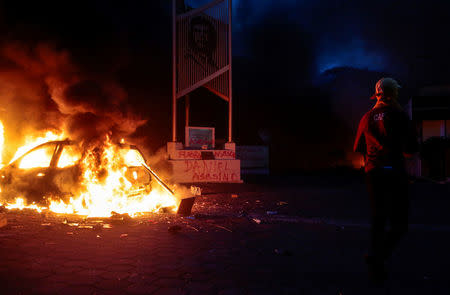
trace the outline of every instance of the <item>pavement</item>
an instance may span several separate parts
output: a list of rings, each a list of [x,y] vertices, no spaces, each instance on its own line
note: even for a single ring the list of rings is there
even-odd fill
[[[448,280],[450,237],[450,222],[448,216],[450,201],[450,185],[418,182],[412,184],[411,229],[388,264],[390,275],[388,280],[382,287],[371,284],[362,258],[368,245],[367,200],[363,178],[359,175],[317,175],[278,177],[274,176],[247,178],[244,184],[216,184],[202,185],[203,195],[197,199],[191,216],[183,217],[170,214],[148,214],[131,219],[123,218],[103,218],[84,219],[78,216],[59,215],[16,210],[3,212],[7,219],[7,225],[0,228],[0,294],[222,294],[427,294],[450,294],[450,284]]]

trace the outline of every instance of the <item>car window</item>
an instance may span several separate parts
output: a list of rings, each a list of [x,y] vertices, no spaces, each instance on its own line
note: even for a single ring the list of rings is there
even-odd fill
[[[23,169],[36,168],[40,168],[49,167],[55,150],[56,144],[46,144],[24,155],[19,164],[19,168]]]
[[[131,149],[125,148],[120,150],[120,154],[123,160],[125,165],[130,167],[137,166],[141,166],[141,165],[144,161],[143,157],[139,151],[135,149]]]
[[[72,166],[74,165],[81,159],[82,155],[80,148],[76,145],[64,145],[62,152],[58,161],[57,168],[62,168]]]

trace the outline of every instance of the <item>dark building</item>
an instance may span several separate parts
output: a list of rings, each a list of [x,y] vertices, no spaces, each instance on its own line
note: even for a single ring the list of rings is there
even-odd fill
[[[407,107],[410,116],[416,125],[421,146],[421,155],[410,164],[410,173],[416,176],[427,177],[435,177],[443,179],[450,179],[450,173],[450,86],[444,86],[442,87],[430,87],[422,89],[418,95],[411,98]]]

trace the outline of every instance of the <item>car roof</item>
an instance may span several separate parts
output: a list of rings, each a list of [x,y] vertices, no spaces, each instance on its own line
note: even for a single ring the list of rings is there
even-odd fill
[[[40,144],[29,150],[16,159],[15,161],[10,163],[7,166],[11,165],[17,162],[29,153],[43,146],[51,144],[60,145],[78,145],[79,142],[68,139],[64,139],[66,140],[62,140],[50,141]],[[113,144],[117,146],[124,149],[132,149],[137,150],[144,160],[145,163],[147,161],[146,160],[143,154],[139,149],[137,146],[129,144],[117,143]]]

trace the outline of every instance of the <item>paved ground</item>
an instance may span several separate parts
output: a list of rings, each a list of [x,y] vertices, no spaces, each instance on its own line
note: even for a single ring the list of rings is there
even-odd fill
[[[193,216],[186,218],[165,214],[152,214],[129,220],[94,219],[84,220],[78,217],[11,211],[6,212],[8,225],[0,229],[0,294],[251,294],[450,294],[448,279],[450,239],[450,223],[448,217],[450,194],[449,186],[426,183],[413,183],[411,231],[390,263],[390,279],[382,288],[370,285],[362,259],[367,243],[367,205],[363,182],[359,176],[328,176],[275,177],[250,179],[243,185],[204,185],[204,196],[199,198],[194,206]],[[269,216],[266,211],[277,211]]]

